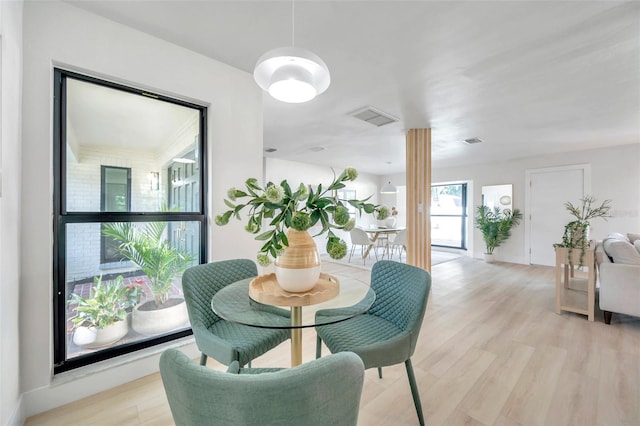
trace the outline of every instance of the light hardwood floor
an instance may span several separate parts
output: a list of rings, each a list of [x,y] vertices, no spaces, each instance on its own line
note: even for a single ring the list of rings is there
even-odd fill
[[[611,326],[603,324],[602,311],[596,310],[596,322],[590,324],[585,316],[569,313],[555,314],[554,268],[501,263],[487,264],[479,260],[461,258],[432,267],[432,291],[416,351],[412,360],[428,425],[640,425],[640,319],[614,314]],[[26,425],[173,425],[159,375],[154,374],[28,419]],[[404,366],[399,365],[383,369],[383,379],[378,379],[375,369],[366,371],[359,421],[361,426],[418,425]],[[288,366],[290,346],[286,342],[254,362],[254,366]],[[368,281],[369,271],[324,262],[325,272],[349,275]],[[315,355],[315,335],[313,330],[303,330],[303,360],[312,360]],[[210,368],[222,369],[222,365],[209,361]]]

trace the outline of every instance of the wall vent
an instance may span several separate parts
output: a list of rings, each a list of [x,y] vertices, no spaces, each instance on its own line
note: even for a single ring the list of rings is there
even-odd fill
[[[350,115],[358,119],[379,127],[385,125],[399,121],[399,119],[392,116],[375,108],[369,106],[350,113]]]
[[[474,144],[480,143],[484,142],[480,139],[476,137],[472,138],[466,139],[463,141],[468,144]]]

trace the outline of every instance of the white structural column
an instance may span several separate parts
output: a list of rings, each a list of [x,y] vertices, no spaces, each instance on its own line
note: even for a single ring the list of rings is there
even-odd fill
[[[431,271],[431,230],[430,211],[431,189],[431,129],[427,128],[420,129],[409,129],[406,135],[406,157],[407,211],[407,263]]]

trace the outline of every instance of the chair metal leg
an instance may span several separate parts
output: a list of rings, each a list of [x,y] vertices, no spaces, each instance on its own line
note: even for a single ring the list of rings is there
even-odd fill
[[[320,337],[318,336],[317,335],[316,344],[316,359],[317,359],[321,357],[321,349],[322,341]]]
[[[405,362],[406,369],[411,389],[413,398],[417,413],[420,425],[423,426],[425,425],[419,394],[410,358]]]
[[[352,244],[351,250],[348,261],[349,263],[356,247],[356,245],[354,244]]]
[[[203,353],[201,353],[200,364],[201,366],[205,366],[207,361],[207,355],[206,355]]]
[[[381,380],[382,378],[382,368],[380,367],[378,367],[378,375]]]

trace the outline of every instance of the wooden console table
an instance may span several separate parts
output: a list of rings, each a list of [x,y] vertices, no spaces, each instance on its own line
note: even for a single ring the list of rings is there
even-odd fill
[[[581,252],[580,248],[572,249],[570,261],[567,248],[559,247],[555,248],[556,258],[556,313],[560,315],[562,311],[567,311],[587,315],[589,321],[594,321],[595,295],[596,270],[595,265],[595,242],[591,241],[589,246],[585,251],[583,259],[583,268],[588,268],[587,272],[574,269],[579,265]],[[571,267],[570,263],[575,267]],[[576,273],[580,275],[576,277]]]

